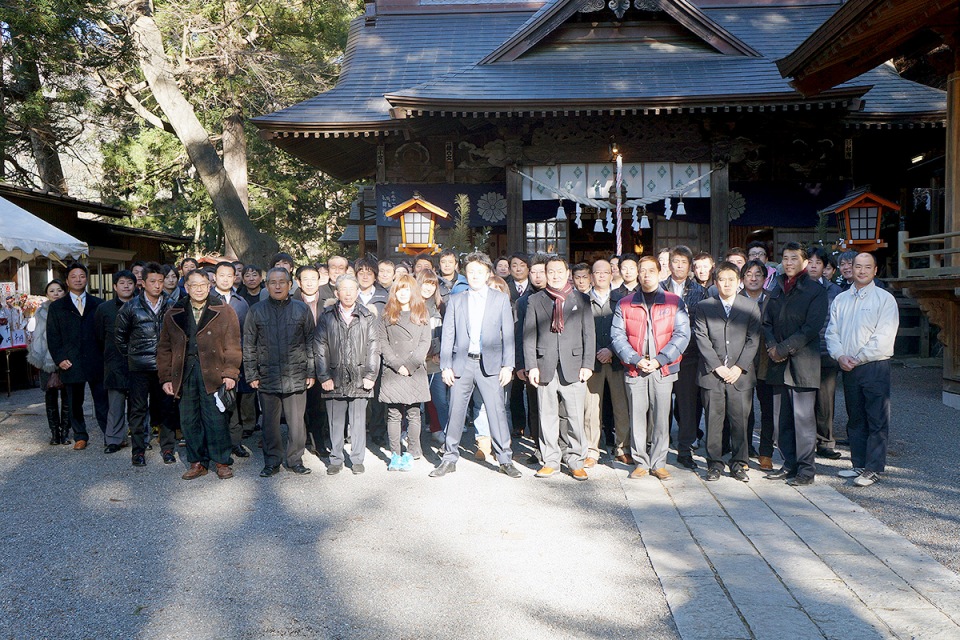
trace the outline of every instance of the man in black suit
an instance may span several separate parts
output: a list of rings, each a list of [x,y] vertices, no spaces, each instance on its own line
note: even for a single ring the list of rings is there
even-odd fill
[[[523,344],[525,366],[529,383],[537,388],[540,423],[539,442],[543,465],[536,477],[551,477],[560,467],[561,457],[576,480],[588,480],[587,472],[583,469],[588,445],[584,431],[584,404],[587,380],[591,377],[596,352],[595,331],[591,307],[586,297],[571,287],[567,262],[558,256],[551,256],[546,263],[546,288],[530,296],[524,321]],[[566,449],[561,450],[561,430]]]
[[[95,323],[98,346],[103,353],[104,365],[104,377],[103,384],[108,400],[108,419],[105,434],[105,454],[115,453],[126,445],[127,429],[127,412],[129,385],[129,371],[126,358],[118,349],[115,340],[115,330],[116,318],[120,308],[136,294],[136,277],[131,271],[121,270],[113,275],[114,299],[98,306],[95,315]]]
[[[616,304],[622,298],[632,295],[639,288],[639,262],[638,257],[634,254],[625,254],[620,256],[618,266],[622,281],[620,285],[611,291],[611,304]]]
[[[479,391],[490,422],[490,431],[501,472],[512,478],[522,477],[512,461],[511,441],[506,416],[502,389],[512,378],[515,361],[513,327],[513,321],[508,295],[487,286],[493,267],[488,255],[476,252],[465,256],[465,273],[471,290],[450,297],[443,323],[440,358],[441,374],[444,383],[451,388],[449,417],[441,464],[430,473],[430,477],[441,477],[455,471],[468,403],[475,389]]]
[[[786,479],[788,483],[797,486],[813,484],[815,476],[815,450],[817,430],[815,411],[816,396],[820,385],[820,332],[824,324],[828,309],[828,295],[826,289],[807,275],[807,252],[799,243],[789,242],[784,245],[782,262],[784,271],[782,290],[770,297],[763,319],[763,329],[770,363],[767,374],[767,383],[773,385],[775,430],[779,432],[778,442],[784,458],[784,467],[766,477],[769,479]]]
[[[829,320],[829,310],[834,300],[842,291],[838,285],[823,276],[824,267],[831,258],[824,248],[817,246],[809,248],[807,272],[810,278],[823,286],[827,290],[828,306],[828,315],[820,335],[821,369],[820,386],[818,390],[815,407],[815,412],[817,423],[817,442],[816,455],[829,459],[836,460],[841,458],[842,454],[835,449],[836,443],[833,431],[835,408],[835,397],[838,378],[839,364],[829,356],[825,338],[826,326]]]
[[[519,423],[514,415],[513,431],[522,437],[526,424],[537,451],[528,458],[528,463],[538,463],[542,461],[539,454],[539,417],[537,391],[535,386],[531,385],[526,376],[523,341],[524,323],[530,296],[546,287],[546,254],[538,253],[532,258],[528,273],[528,280],[523,292],[513,303],[514,328],[516,363],[516,376],[521,382],[520,386],[524,394],[526,408]]]
[[[378,317],[382,316],[383,311],[388,299],[388,291],[379,285],[377,281],[377,270],[378,266],[376,261],[368,258],[362,258],[355,261],[354,267],[359,286],[358,301]]]
[[[756,379],[755,358],[758,349],[762,324],[759,306],[738,293],[740,282],[739,271],[734,263],[722,262],[717,266],[715,279],[719,297],[710,297],[699,302],[696,306],[694,332],[699,351],[698,383],[707,417],[707,451],[708,469],[706,479],[710,481],[718,480],[724,467],[723,452],[723,431],[725,419],[729,421],[730,429],[731,453],[729,464],[731,476],[743,482],[748,481],[749,444],[747,440],[747,423]]]
[[[510,266],[510,274],[505,280],[510,290],[511,303],[514,303],[527,292],[529,285],[530,258],[527,254],[520,252],[516,252],[510,256],[509,262]]]
[[[693,457],[693,444],[698,438],[699,426],[703,409],[701,405],[697,381],[699,366],[698,342],[692,339],[684,352],[679,369],[679,375],[673,389],[675,394],[674,413],[678,428],[677,443],[677,462],[690,470],[698,469]],[[699,302],[706,297],[706,290],[697,283],[691,275],[693,260],[693,252],[685,245],[678,245],[670,251],[670,276],[661,281],[660,286],[666,291],[672,292],[683,299],[689,318],[694,318],[696,308]]]
[[[70,416],[70,423],[74,433],[74,449],[79,450],[85,449],[89,438],[83,413],[84,386],[89,385],[94,404],[96,419],[102,432],[106,432],[108,408],[108,398],[102,383],[104,371],[102,352],[99,348],[96,335],[95,312],[103,300],[86,292],[89,271],[85,265],[73,262],[67,268],[66,281],[69,294],[51,303],[47,328],[48,344],[51,355],[61,372],[61,380],[65,386]]]

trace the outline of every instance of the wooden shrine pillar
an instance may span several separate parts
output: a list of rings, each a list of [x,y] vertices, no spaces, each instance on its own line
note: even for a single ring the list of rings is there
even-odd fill
[[[710,252],[717,261],[721,260],[724,253],[729,248],[729,166],[727,162],[721,161],[714,161],[714,170],[710,176]]]
[[[960,232],[960,51],[954,43],[954,68],[947,81],[947,116],[945,158],[945,171],[944,184],[945,192],[944,233]],[[960,265],[960,254],[953,253],[945,255],[945,264],[955,266]],[[947,239],[946,248],[959,246],[955,239]]]
[[[951,43],[954,57],[953,70],[947,79],[947,115],[944,186],[945,190],[944,233],[960,233],[960,138],[960,54],[960,38],[956,33]],[[949,406],[960,409],[960,289],[954,289],[952,299],[946,302],[943,317],[941,341],[944,345],[943,380],[943,402]],[[952,253],[944,255],[944,266],[960,266],[960,254]],[[947,249],[960,247],[960,238],[946,238],[945,245]]]
[[[506,202],[507,206],[506,219],[507,249],[508,254],[525,251],[526,245],[526,232],[523,219],[522,176],[511,167],[506,167]]]

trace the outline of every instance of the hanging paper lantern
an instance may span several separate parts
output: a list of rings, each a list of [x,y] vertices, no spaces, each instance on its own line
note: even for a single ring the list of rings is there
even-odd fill
[[[676,215],[678,216],[682,216],[686,215],[685,206],[683,200],[681,199],[678,203],[676,209]]]

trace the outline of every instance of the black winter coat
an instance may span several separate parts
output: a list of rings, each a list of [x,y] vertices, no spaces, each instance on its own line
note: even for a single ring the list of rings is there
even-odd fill
[[[164,315],[173,305],[170,298],[161,293],[159,312],[153,312],[142,291],[121,307],[117,314],[115,333],[115,340],[118,350],[125,357],[130,371],[141,372],[157,371],[156,352]]]
[[[682,298],[691,323],[691,333],[693,330],[693,326],[697,304],[708,297],[707,290],[703,287],[691,276],[685,281],[681,298]],[[698,341],[693,336],[683,354],[683,359],[680,366],[696,366],[696,361],[699,357],[699,352]],[[673,293],[672,284],[672,278],[668,277],[660,282],[660,286],[666,291]]]
[[[103,377],[103,354],[97,343],[95,325],[96,308],[105,301],[87,293],[83,316],[77,310],[69,293],[63,297],[51,303],[48,314],[47,327],[47,337],[49,352],[57,365],[67,359],[73,364],[69,370],[60,370],[60,376],[63,384],[72,384],[101,381]]]
[[[357,301],[352,312],[353,320],[347,325],[341,317],[339,303],[325,308],[319,319],[315,336],[316,366],[317,383],[334,380],[334,391],[323,391],[322,396],[330,399],[353,398],[373,398],[373,389],[368,390],[363,388],[362,380],[376,381],[380,368],[379,320],[374,314]]]
[[[432,331],[429,322],[425,325],[416,325],[410,321],[410,311],[401,312],[398,323],[389,325],[380,318],[378,338],[380,344],[382,359],[379,400],[387,404],[417,404],[431,400],[425,361],[430,348]],[[410,375],[403,376],[397,371],[404,366]]]
[[[269,298],[253,305],[248,311],[244,325],[243,338],[243,370],[248,383],[259,381],[258,391],[276,394],[298,393],[306,390],[306,379],[315,377],[314,338],[315,325],[311,311],[305,303],[288,298],[282,301]]]
[[[115,328],[117,315],[120,309],[125,304],[119,298],[115,298],[98,306],[95,315],[95,321],[97,340],[103,354],[104,366],[104,373],[103,384],[106,389],[121,390],[128,390],[129,369],[127,363],[127,358],[118,350],[115,338]]]
[[[763,329],[767,349],[776,346],[779,355],[788,356],[785,361],[778,363],[769,361],[765,382],[772,385],[784,385],[796,388],[817,389],[820,385],[820,331],[824,324],[828,308],[828,296],[825,288],[802,271],[789,294],[782,289],[771,295],[764,312]]]

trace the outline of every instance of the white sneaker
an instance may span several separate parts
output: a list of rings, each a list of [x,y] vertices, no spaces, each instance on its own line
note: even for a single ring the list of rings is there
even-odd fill
[[[841,470],[837,473],[837,476],[845,478],[856,478],[862,475],[864,471],[864,468],[855,468],[851,469],[847,469]]]
[[[875,483],[879,478],[877,473],[869,471],[864,471],[863,473],[853,480],[853,484],[859,487],[867,487]]]

